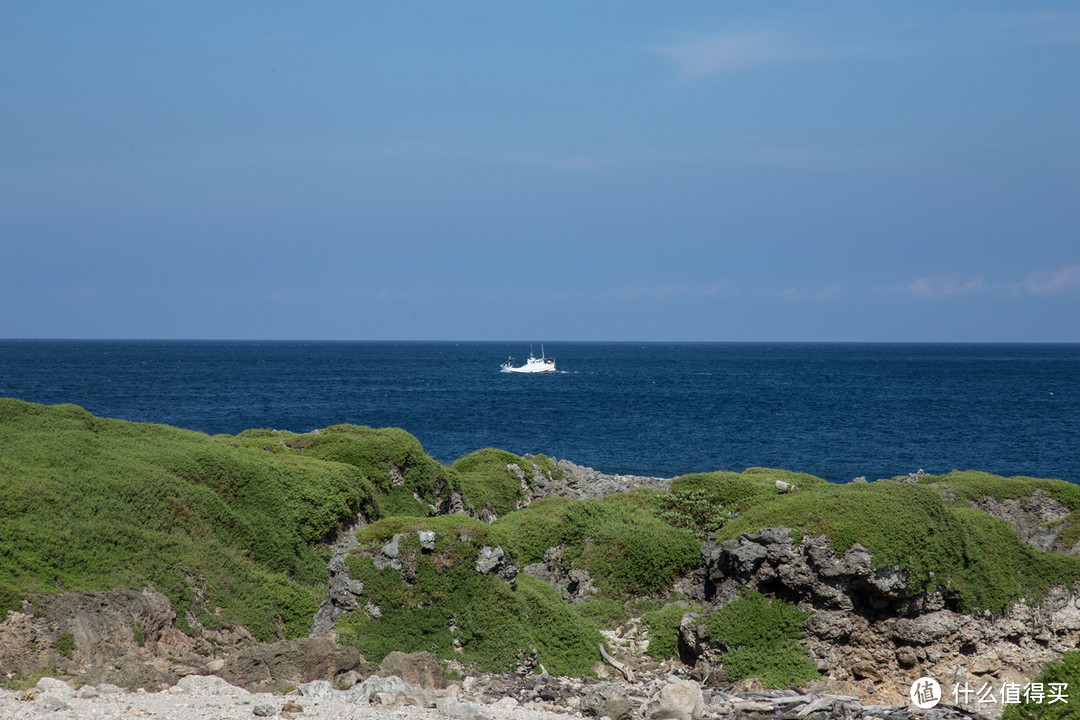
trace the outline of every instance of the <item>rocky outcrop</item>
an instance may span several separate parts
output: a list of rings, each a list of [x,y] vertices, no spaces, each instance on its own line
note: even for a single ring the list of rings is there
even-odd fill
[[[350,577],[345,560],[350,550],[358,544],[354,533],[368,524],[363,514],[358,513],[350,524],[340,529],[331,546],[331,558],[328,564],[328,579],[325,597],[312,621],[309,636],[313,637],[330,632],[338,619],[346,612],[359,607],[359,597],[363,589],[363,583]]]
[[[548,549],[545,553],[542,561],[524,567],[521,571],[546,582],[561,593],[565,601],[571,604],[576,604],[596,593],[597,589],[593,586],[592,579],[588,571],[582,568],[574,568],[564,561],[561,547],[557,546]]]
[[[1023,542],[1044,551],[1061,550],[1075,554],[1080,550],[1080,544],[1071,548],[1057,548],[1059,537],[1071,513],[1066,505],[1050,496],[1044,489],[1038,488],[1029,496],[1022,498],[1008,498],[999,500],[991,496],[985,496],[971,501],[971,507],[985,512],[1010,524]]]
[[[897,568],[873,568],[869,552],[857,544],[843,554],[834,552],[825,538],[804,536],[795,541],[787,527],[765,529],[720,543],[707,542],[702,550],[706,579],[705,596],[715,608],[733,600],[742,587],[757,590],[789,600],[812,612],[806,623],[805,648],[829,681],[848,683],[884,701],[900,705],[914,680],[925,675],[978,687],[989,682],[999,687],[1004,683],[1026,683],[1047,664],[1076,647],[1080,636],[1080,588],[1054,588],[1039,605],[1018,604],[1002,615],[959,613],[950,603],[951,598],[941,591],[910,594],[905,574]],[[690,662],[709,664],[716,658],[695,615],[688,615],[681,630],[681,646],[691,650]]]
[[[909,598],[906,575],[897,568],[874,569],[869,551],[857,543],[842,555],[837,555],[824,537],[803,536],[797,543],[793,541],[791,529],[779,527],[765,529],[717,544],[710,539],[702,548],[706,598],[730,601],[744,587],[776,595],[817,608],[868,613],[883,611],[898,615],[915,614],[937,604],[941,599],[922,596]]]
[[[175,682],[183,669],[161,658],[198,658],[197,652],[206,652],[212,642],[228,645],[250,637],[238,631],[216,634],[208,632],[201,638],[188,637],[174,626],[175,616],[167,597],[150,587],[140,590],[126,589],[64,593],[38,596],[32,602],[25,602],[21,610],[9,612],[0,625],[0,665],[8,674],[27,674],[43,667],[53,667],[73,675],[92,669],[96,683],[109,683],[127,688],[159,689]]]
[[[602,497],[612,494],[643,487],[664,491],[670,487],[671,479],[644,476],[604,474],[591,468],[578,465],[566,460],[556,460],[556,466],[561,472],[561,477],[550,477],[538,470],[534,475],[533,482],[530,489],[533,499],[551,496],[559,496],[576,500]]]

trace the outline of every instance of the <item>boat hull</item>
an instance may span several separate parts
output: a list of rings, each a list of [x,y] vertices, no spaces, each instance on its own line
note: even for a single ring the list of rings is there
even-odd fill
[[[534,356],[530,355],[524,365],[520,367],[513,367],[510,359],[501,366],[501,371],[509,373],[530,374],[552,373],[556,372],[554,359],[544,357],[538,358]]]

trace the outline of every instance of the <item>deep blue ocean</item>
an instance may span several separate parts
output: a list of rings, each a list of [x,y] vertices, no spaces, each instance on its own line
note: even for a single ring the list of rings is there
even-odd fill
[[[837,483],[863,475],[872,480],[923,469],[934,474],[962,469],[1080,481],[1080,345],[899,344],[546,343],[546,354],[557,359],[558,374],[516,375],[498,371],[506,356],[527,357],[528,344],[493,342],[289,342],[0,340],[0,396],[48,404],[75,403],[100,416],[167,424],[217,434],[262,427],[306,431],[342,422],[403,428],[417,437],[429,454],[446,463],[483,446],[563,458],[606,472],[672,476],[693,472],[765,466],[809,472]]]

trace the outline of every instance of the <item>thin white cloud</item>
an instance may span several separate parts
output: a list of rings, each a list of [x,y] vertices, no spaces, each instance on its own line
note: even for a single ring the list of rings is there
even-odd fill
[[[948,278],[925,276],[912,281],[907,287],[911,294],[920,299],[967,295],[981,292],[987,289],[987,285],[983,277],[974,277],[963,280]]]
[[[762,66],[788,63],[815,54],[802,47],[792,38],[776,31],[749,31],[697,37],[672,44],[656,46],[652,49],[670,58],[676,65],[678,78],[689,80],[741,71]]]
[[[819,302],[828,302],[837,299],[843,291],[842,285],[836,281],[822,288],[808,287],[794,287],[788,288],[782,291],[781,296],[784,299],[793,302],[804,302],[808,301]]]
[[[984,12],[975,14],[971,20],[976,26],[992,31],[1009,33],[1012,38],[1022,42],[1080,44],[1080,12],[1071,12],[1036,10],[1013,12]]]
[[[1057,295],[1080,291],[1080,265],[1069,265],[1053,270],[1041,270],[1031,273],[1023,280],[1022,287],[1027,293],[1035,295]]]
[[[656,300],[663,300],[673,297],[712,297],[719,296],[727,287],[727,280],[708,283],[691,284],[683,283],[634,284],[600,290],[598,294],[599,298],[622,300],[649,299]]]
[[[988,294],[1021,296],[1046,296],[1068,294],[1080,292],[1080,265],[1072,264],[1053,269],[1039,269],[1028,274],[1021,280],[1000,281],[992,282],[981,276],[975,276],[965,279],[958,279],[954,277],[930,276],[919,277],[905,286],[906,291],[917,299],[928,299],[970,295]]]

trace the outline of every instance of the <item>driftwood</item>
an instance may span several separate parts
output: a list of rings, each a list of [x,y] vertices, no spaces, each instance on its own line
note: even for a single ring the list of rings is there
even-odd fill
[[[631,683],[635,682],[634,674],[632,670],[624,664],[616,661],[607,651],[601,642],[599,645],[600,652],[604,660],[621,672],[626,680]]]

